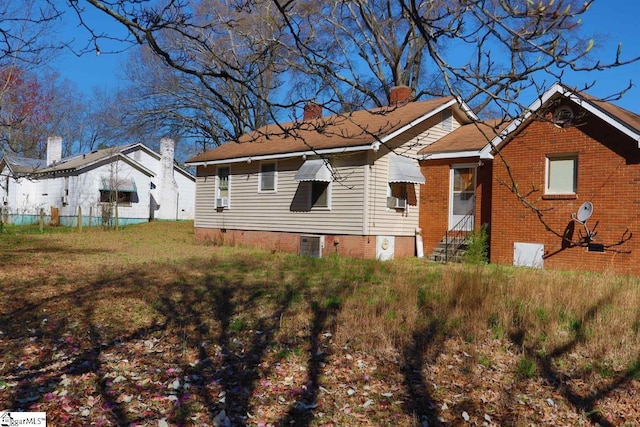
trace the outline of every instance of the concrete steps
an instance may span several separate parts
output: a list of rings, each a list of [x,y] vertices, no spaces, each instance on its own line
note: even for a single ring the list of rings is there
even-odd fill
[[[430,262],[444,263],[445,262],[463,262],[465,252],[467,247],[465,238],[456,238],[449,241],[449,244],[447,248],[446,238],[444,238],[439,243],[426,258]]]

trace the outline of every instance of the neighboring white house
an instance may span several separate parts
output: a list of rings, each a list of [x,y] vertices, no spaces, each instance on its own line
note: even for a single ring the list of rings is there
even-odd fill
[[[0,220],[7,221],[11,218],[13,221],[22,222],[23,215],[27,215],[33,220],[33,213],[37,212],[38,196],[38,186],[36,181],[28,178],[37,169],[45,166],[45,161],[39,159],[23,158],[16,156],[10,156],[8,155],[0,159],[0,212],[3,216]],[[9,218],[9,207],[11,207],[12,214]]]
[[[58,136],[47,139],[47,161],[5,156],[0,162],[0,192],[4,219],[11,223],[26,223],[36,221],[42,209],[48,220],[53,208],[58,210],[60,225],[76,225],[81,210],[83,223],[92,225],[115,221],[116,216],[115,205],[120,224],[138,223],[155,219],[166,220],[194,219],[195,178],[174,163],[174,141],[167,138],[161,139],[161,154],[157,153],[140,143],[107,148],[62,159],[62,140]]]
[[[322,108],[315,104],[307,105],[303,121],[267,126],[190,159],[186,163],[197,166],[195,225],[196,239],[222,243],[258,246],[270,250],[296,252],[318,256],[334,253],[354,257],[384,259],[420,255],[421,238],[415,238],[419,232],[420,186],[425,180],[418,167],[417,152],[469,120],[467,107],[450,97],[410,103],[411,91],[404,86],[393,90],[391,96],[392,106],[322,117]]]

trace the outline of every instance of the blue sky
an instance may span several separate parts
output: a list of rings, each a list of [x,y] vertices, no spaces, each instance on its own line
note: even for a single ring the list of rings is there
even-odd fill
[[[597,33],[604,38],[604,44],[595,46],[595,54],[606,63],[614,60],[618,43],[623,42],[623,58],[630,58],[640,56],[640,33],[639,29],[640,13],[640,0],[596,0],[583,19],[584,31],[589,34]],[[109,90],[119,87],[118,71],[126,58],[127,52],[115,55],[105,54],[100,55],[88,54],[78,57],[70,53],[64,55],[52,66],[62,77],[74,82],[81,91],[90,93],[93,87]],[[614,103],[640,114],[640,62],[626,67],[599,72],[575,74],[569,74],[565,83],[579,87],[595,81],[595,86],[587,92],[591,95],[604,98],[625,88],[631,79],[636,86],[623,97],[623,99]],[[90,24],[104,32],[119,30],[107,17],[94,11],[85,17]],[[66,23],[62,35],[65,39],[74,38],[81,40],[85,33],[72,23]],[[102,50],[107,51],[110,46],[103,42]],[[530,103],[529,99],[523,102]]]

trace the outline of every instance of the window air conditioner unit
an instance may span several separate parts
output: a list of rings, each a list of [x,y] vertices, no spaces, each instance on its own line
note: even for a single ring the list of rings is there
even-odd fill
[[[301,235],[300,238],[300,243],[299,256],[322,257],[322,249],[324,245],[324,241],[323,236],[313,235]]]
[[[221,198],[217,198],[216,201],[216,206],[217,208],[221,208],[228,207],[228,199],[227,197],[223,197]]]
[[[387,200],[387,207],[391,209],[406,209],[407,205],[407,201],[408,200],[394,197],[388,197]]]

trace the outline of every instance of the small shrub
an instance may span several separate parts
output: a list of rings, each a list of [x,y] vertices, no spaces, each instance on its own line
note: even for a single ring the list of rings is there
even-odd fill
[[[467,239],[467,247],[464,254],[464,262],[469,264],[478,265],[486,264],[488,261],[488,234],[485,226],[483,226],[478,230],[474,231]]]

